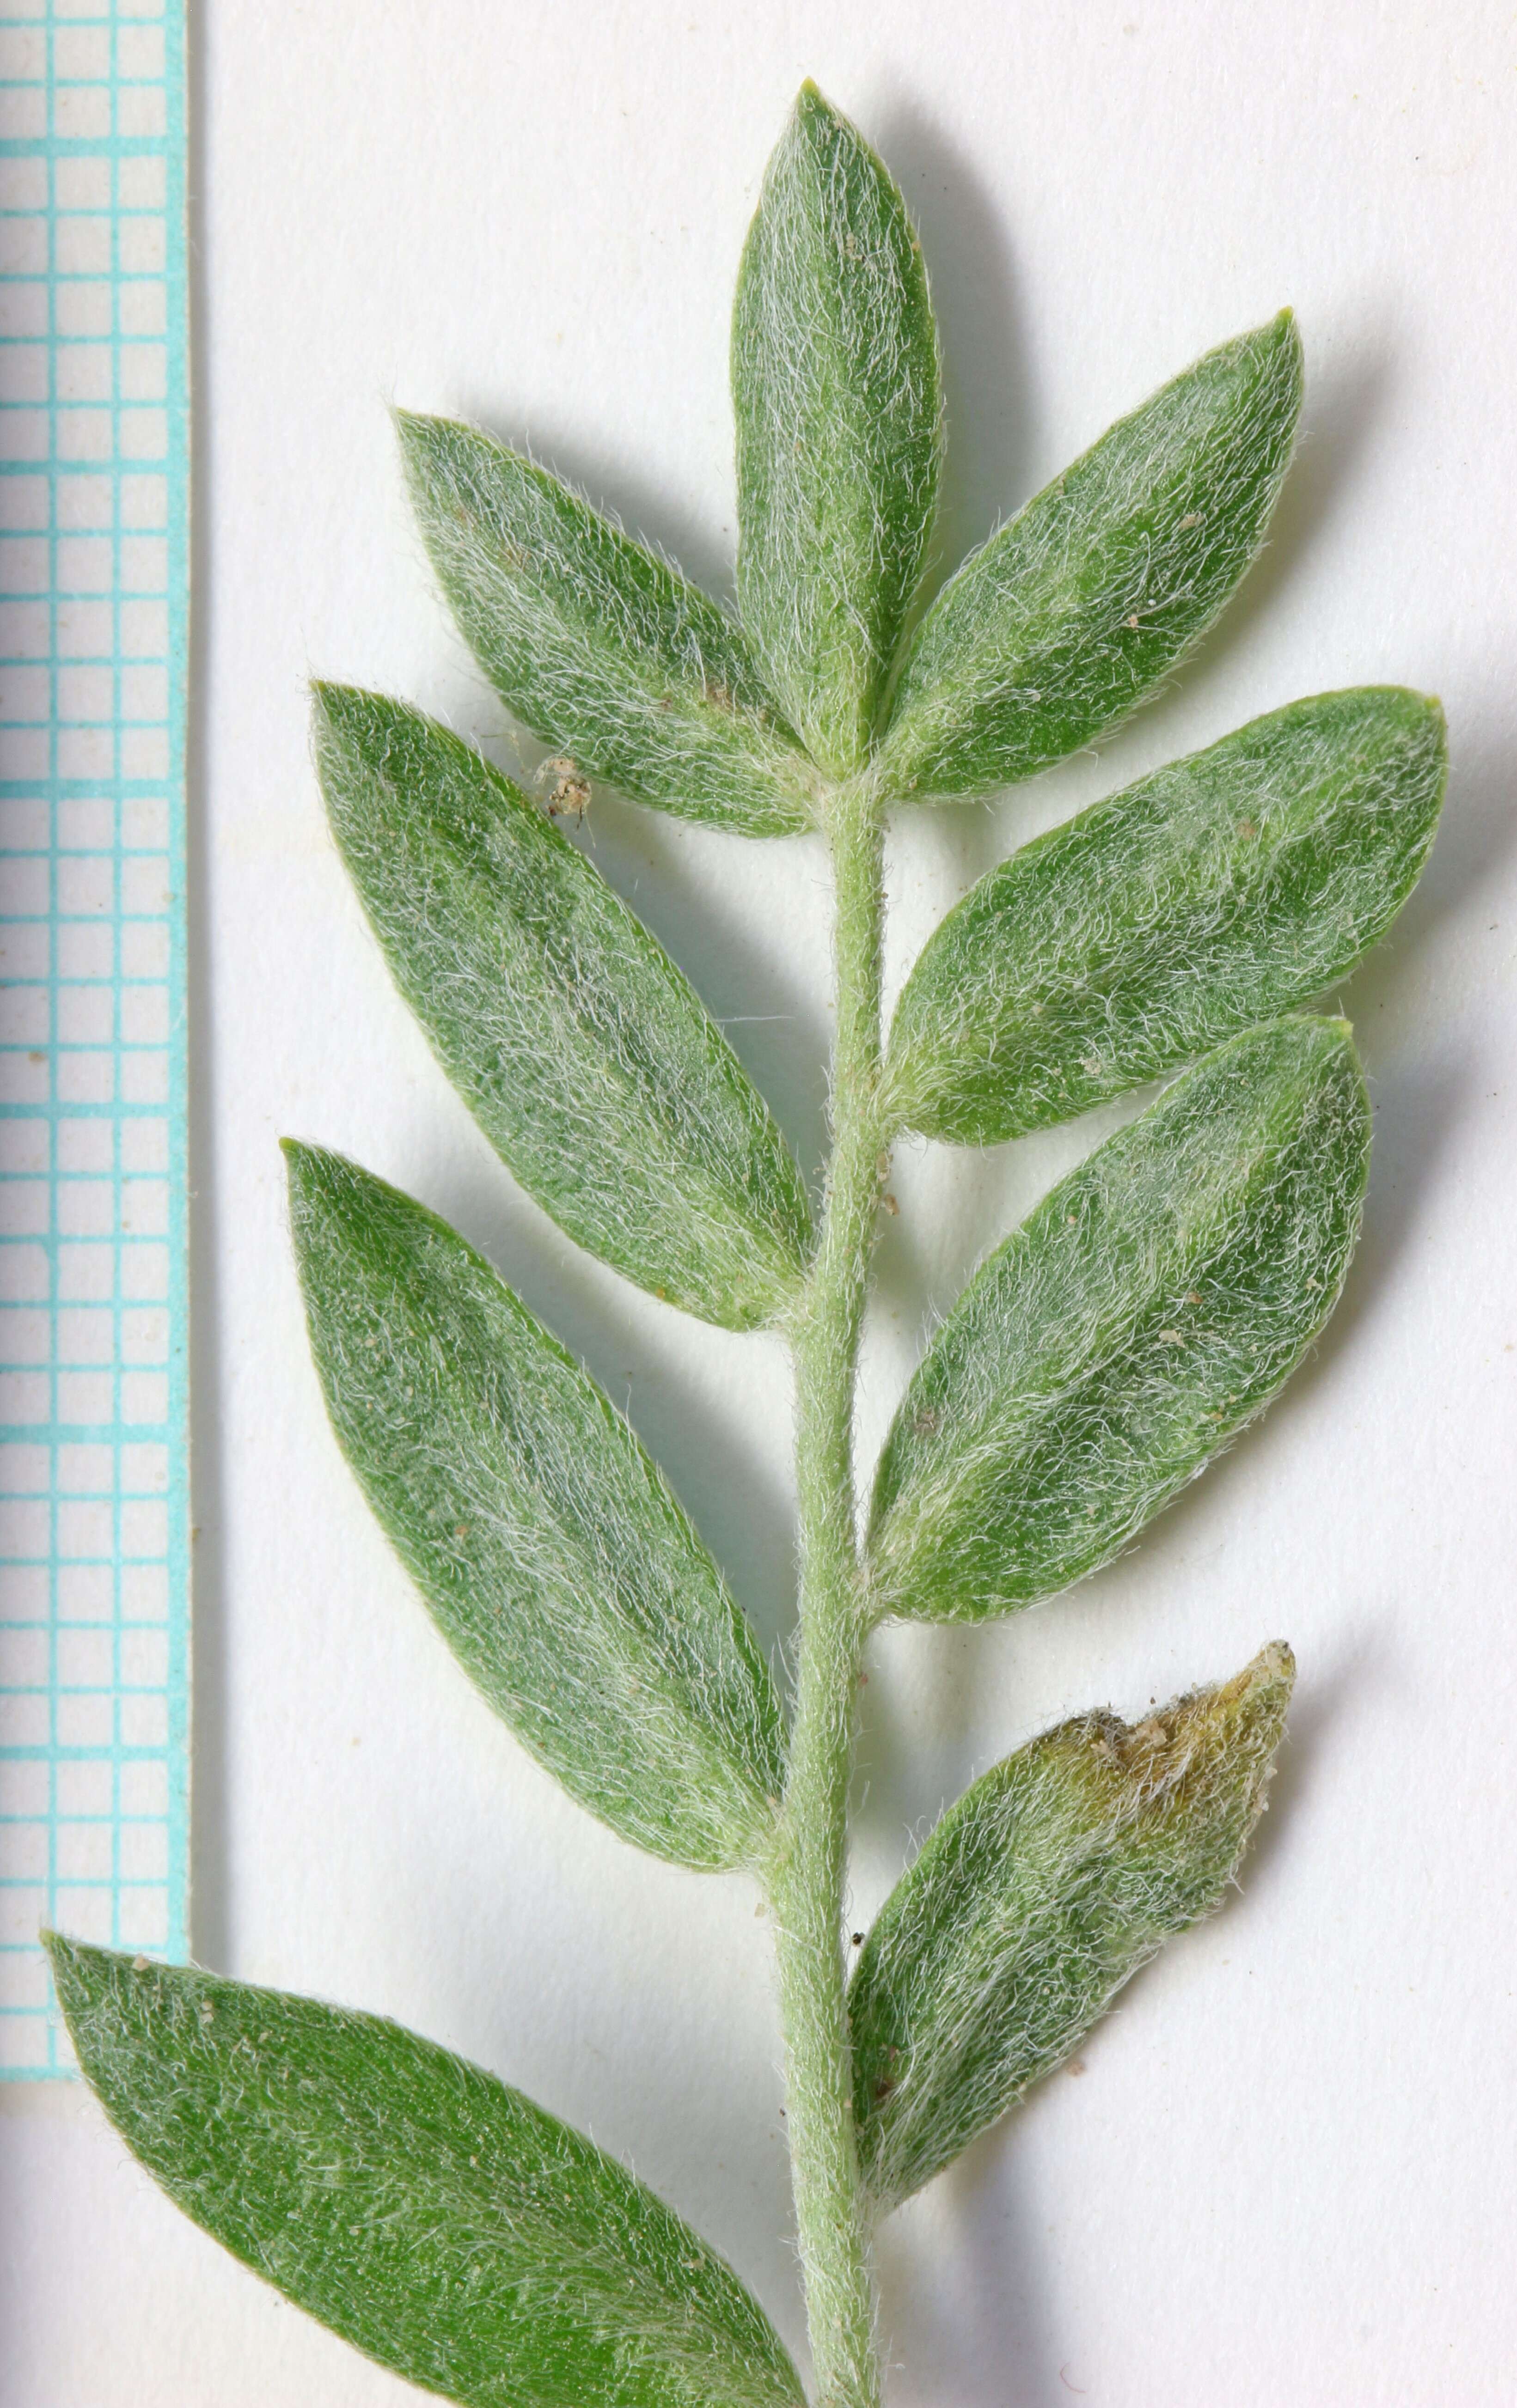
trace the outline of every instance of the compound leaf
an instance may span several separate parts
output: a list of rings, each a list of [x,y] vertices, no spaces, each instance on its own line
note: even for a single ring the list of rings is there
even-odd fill
[[[1220,1906],[1261,1811],[1294,1677],[1290,1648],[1276,1643],[1228,1684],[1179,1698],[1134,1727],[1101,1711],[1064,1723],[1012,1755],[976,1783],[944,1817],[882,1909],[857,1963],[848,1993],[856,2124],[866,2180],[883,2206],[896,2205],[946,2166],[1079,2044],[1123,1985],[1164,1941]]]
[[[1111,1558],[1279,1388],[1326,1319],[1339,1291],[1358,1231],[1370,1142],[1369,1102],[1345,1023],[1291,1017],[1250,1032],[1207,1055],[1058,1185],[975,1274],[910,1383],[880,1458],[870,1538],[871,1584],[877,1612],[934,1620],[973,1620],[1023,1607],[1058,1592]]]
[[[942,413],[937,340],[921,253],[900,194],[881,160],[809,82],[770,162],[740,269],[731,335],[739,502],[738,594],[744,620],[773,688],[817,760],[838,774],[863,761],[931,535],[939,473]]]
[[[1302,392],[1300,338],[1288,310],[1268,325],[1212,351],[1113,428],[962,566],[932,605],[905,660],[882,752],[882,783],[890,795],[927,802],[982,792],[1026,778],[1105,732],[1146,697],[1221,609],[1258,548],[1290,459]]]
[[[315,692],[316,755],[334,834],[398,986],[426,1029],[443,1066],[517,1180],[577,1242],[642,1285],[709,1321],[736,1330],[762,1326],[783,1312],[802,1276],[811,1243],[809,1210],[801,1176],[767,1109],[686,980],[595,868],[506,779],[450,733],[400,703],[343,687],[322,684]]]
[[[1447,772],[1439,706],[1398,688],[1363,688],[1298,702],[1146,779],[1026,846],[977,882],[930,939],[906,983],[894,1017],[888,1077],[902,1125],[962,1143],[994,1143],[1059,1122],[1155,1077],[1251,1025],[1306,1002],[1345,973],[1384,932],[1413,886],[1433,840]]]
[[[744,1620],[684,1511],[629,1427],[597,1386],[477,1254],[434,1214],[339,1155],[288,1142],[292,1222],[312,1349],[335,1431],[369,1502],[464,1669],[522,1742],[579,1801],[631,1842],[677,1862],[707,1870],[758,1862],[772,1836],[784,1774],[784,1729],[774,1688]]]
[[[457,622],[484,672],[516,719],[541,739],[639,801],[750,836],[784,836],[815,824],[816,772],[765,690],[740,630],[715,603],[541,466],[464,424],[398,412],[397,423],[412,496],[430,560]]]
[[[81,2067],[123,2140],[178,2206],[245,2264],[375,2361],[467,2408],[802,2408],[803,2393],[777,2333],[728,2266],[678,2215],[587,2139],[477,2067],[389,2022],[303,1999],[51,1937],[49,1943],[57,1990]]]

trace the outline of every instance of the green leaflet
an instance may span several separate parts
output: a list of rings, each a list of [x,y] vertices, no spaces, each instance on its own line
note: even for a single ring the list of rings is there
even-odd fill
[[[784,1775],[784,1728],[775,1691],[746,1625],[686,1515],[633,1433],[597,1386],[476,1254],[438,1217],[339,1155],[287,1142],[293,1230],[315,1360],[337,1436],[374,1511],[465,1670],[522,1742],[579,1801],[639,1846],[700,1870],[758,1863],[770,1842]]]
[[[1361,688],[1298,702],[1148,778],[1026,846],[976,883],[927,943],[901,996],[891,1035],[888,1078],[900,1125],[964,1143],[994,1143],[1068,1118],[1321,993],[1382,935],[1414,884],[1432,842],[1446,781],[1446,745],[1439,706],[1398,688]]]
[[[878,156],[808,81],[769,165],[742,261],[734,306],[731,367],[736,423],[739,514],[738,592],[744,621],[776,692],[818,761],[841,774],[863,763],[932,530],[940,465],[942,414],[937,338],[921,253],[900,194]]]
[[[1371,1138],[1367,1096],[1345,1023],[1290,1017],[1251,1032],[1211,1053],[1057,1186],[973,1279],[910,1383],[880,1458],[869,1547],[873,1601],[878,1613],[938,1620],[982,1619],[1051,1596],[1110,1559],[1278,1390],[1329,1315],[1357,1237]]]
[[[717,1325],[742,1330],[769,1324],[784,1311],[802,1276],[811,1243],[809,1210],[801,1176],[767,1109],[685,977],[591,865],[513,785],[450,733],[398,702],[325,684],[315,690],[316,753],[333,831],[395,977],[449,1074],[517,1180],[577,1242],[647,1289]]]
[[[929,611],[905,663],[882,752],[882,784],[890,795],[928,801],[983,792],[1027,777],[1108,730],[1148,695],[1221,609],[1259,546],[1290,458],[1302,391],[1302,351],[1293,318],[1285,311],[1268,325],[1212,351],[1113,428],[961,567]]]
[[[463,424],[400,412],[397,424],[412,495],[427,552],[447,600],[483,669],[517,720],[539,738],[642,802],[757,838],[801,833],[815,824],[816,771],[774,709],[737,627],[714,602],[537,465]]]
[[[314,2001],[52,1938],[48,1942],[59,1997],[83,2070],[127,2144],[182,2210],[252,2269],[374,2360],[468,2408],[803,2408],[803,2393],[779,2338],[751,2295],[691,2228],[588,2140],[475,2066],[391,2023]]]
[[[1229,1684],[1178,1699],[1133,1728],[1108,1713],[1091,1713],[1056,1727],[993,1768],[946,1814],[881,1911],[856,1967],[848,1993],[856,2125],[865,2176],[880,2203],[894,2206],[946,2165],[1077,2046],[1123,1985],[1163,1942],[1220,1905],[1260,1813],[1294,1678],[1290,1648],[1274,1644]]]

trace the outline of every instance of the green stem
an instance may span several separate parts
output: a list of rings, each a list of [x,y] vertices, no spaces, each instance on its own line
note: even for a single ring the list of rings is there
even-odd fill
[[[797,1692],[781,1842],[773,1882],[781,2012],[785,2030],[792,2176],[818,2408],[877,2408],[880,2393],[868,2206],[860,2179],[853,2121],[842,1930],[848,1786],[865,1625],[858,1553],[852,1434],[856,1369],[879,1197],[879,1094],[883,839],[879,801],[863,781],[835,790],[831,814],[836,891],[835,954],[837,1017],[831,1095],[832,1150],[823,1226],[815,1265],[794,1322],[801,1582]]]

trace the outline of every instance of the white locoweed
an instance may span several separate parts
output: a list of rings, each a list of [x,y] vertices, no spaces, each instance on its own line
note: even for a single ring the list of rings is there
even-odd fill
[[[871,2243],[878,2215],[930,2179],[1074,2049],[1144,1958],[1221,1900],[1261,1808],[1295,1670],[1286,1645],[1136,1724],[1089,1712],[1016,1750],[947,1811],[844,1972],[849,1779],[868,1634],[883,1617],[975,1622],[1051,1598],[1118,1554],[1264,1406],[1311,1345],[1342,1289],[1365,1204],[1371,1114],[1349,1025],[1307,1010],[1386,930],[1426,859],[1445,786],[1442,713],[1400,687],[1352,688],[1279,709],[1029,843],[978,882],[923,948],[884,1040],[884,823],[891,806],[985,794],[1090,743],[1151,693],[1223,607],[1261,546],[1295,437],[1303,353],[1290,313],[1212,351],[1114,428],[965,562],[918,620],[944,444],[938,342],[918,240],[887,167],[810,84],[773,160],[743,255],[732,331],[741,624],[536,462],[448,420],[401,415],[403,460],[430,562],[466,638],[514,717],[548,746],[542,809],[420,710],[343,685],[316,688],[316,760],[334,834],[396,982],[511,1174],[577,1244],[661,1299],[726,1328],[782,1334],[794,1362],[799,1610],[789,1718],[741,1610],[669,1483],[600,1389],[477,1254],[424,1206],[319,1147],[289,1146],[292,1226],[316,1366],[339,1443],[447,1642],[523,1745],[625,1840],[683,1866],[756,1879],[775,1937],[796,2228],[816,2408],[879,2408],[883,2377]],[[470,2408],[803,2408],[802,2383],[763,2310],[692,2230],[588,2142],[478,2069],[375,2019],[59,1940],[54,1976],[81,2064],[123,2135],[174,2199],[247,2263],[384,2366]],[[816,1224],[786,1138],[686,977],[563,831],[603,778],[638,801],[746,836],[826,838],[835,879],[831,1151]],[[892,1140],[905,1128],[961,1144],[999,1143],[1177,1072],[987,1255],[907,1383],[861,1521],[853,1438],[860,1342]]]

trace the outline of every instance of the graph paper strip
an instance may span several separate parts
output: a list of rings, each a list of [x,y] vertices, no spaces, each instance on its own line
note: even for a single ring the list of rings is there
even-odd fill
[[[188,1737],[185,1143],[184,770],[188,482],[182,0],[0,0],[0,2073],[34,2079],[67,2070],[36,1933],[47,1922],[82,1937],[177,1956],[186,1951]]]

